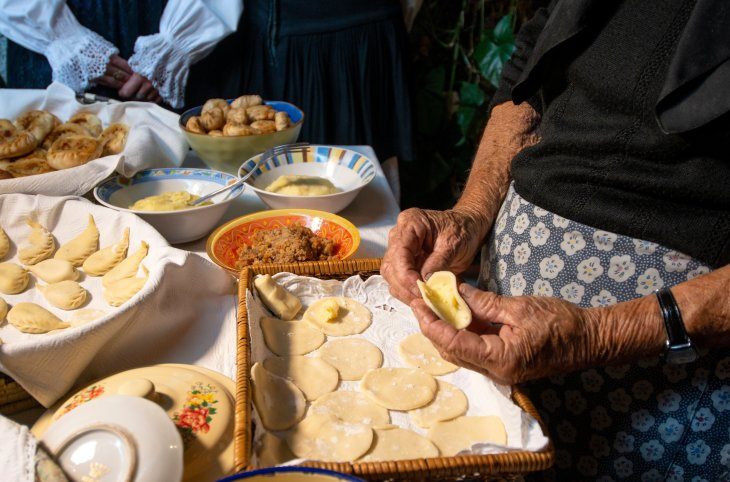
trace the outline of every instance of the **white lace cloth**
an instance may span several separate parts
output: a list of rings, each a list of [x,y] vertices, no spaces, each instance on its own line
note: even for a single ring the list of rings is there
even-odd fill
[[[18,424],[4,417],[0,416],[0,440],[2,440],[2,444],[0,444],[0,467],[2,470],[2,480],[18,482],[34,482],[35,478],[35,457],[37,442],[26,426]]]
[[[174,107],[182,108],[189,67],[209,53],[217,42],[234,31],[243,9],[243,3],[239,0],[168,0],[160,24],[160,33],[137,38],[135,52],[129,60],[130,66],[137,72],[150,79],[164,100]],[[64,0],[0,0],[0,32],[13,41],[31,50],[46,56],[53,70],[53,79],[68,86],[76,92],[81,93],[91,85],[94,79],[104,74],[110,56],[119,52],[115,46],[96,33],[82,26],[74,16]]]

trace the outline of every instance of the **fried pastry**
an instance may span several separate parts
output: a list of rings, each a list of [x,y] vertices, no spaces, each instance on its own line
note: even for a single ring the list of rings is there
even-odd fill
[[[9,138],[15,136],[17,132],[17,129],[11,121],[7,119],[0,119],[0,140]]]
[[[290,118],[286,112],[276,112],[274,120],[275,124],[276,131],[281,131],[287,129],[290,125]]]
[[[53,114],[43,111],[31,111],[36,113],[26,130],[34,136],[36,140],[36,147],[42,143],[43,141],[60,122]]]
[[[75,113],[68,121],[67,123],[78,124],[86,128],[90,132],[92,136],[97,137],[102,133],[102,124],[100,120],[97,116],[92,113],[83,111]]]
[[[56,116],[49,112],[41,110],[31,110],[20,115],[15,121],[14,125],[19,130],[29,130],[42,119],[42,123],[47,123],[50,127],[49,132],[58,125],[60,124],[60,120]]]
[[[11,173],[6,170],[2,169],[0,169],[0,180],[12,179],[14,177]]]
[[[99,232],[95,223],[93,216],[89,213],[87,228],[74,238],[61,246],[55,254],[53,259],[61,259],[69,262],[76,267],[81,266],[87,258],[98,250]]]
[[[30,131],[21,131],[9,137],[0,138],[0,159],[12,158],[22,156],[31,152],[38,146],[38,140]]]
[[[201,114],[200,119],[200,123],[206,131],[218,130],[222,128],[226,121],[225,116],[222,110],[218,107],[214,107],[209,110]]]
[[[112,155],[121,153],[124,149],[128,135],[129,129],[127,125],[120,123],[112,123],[101,133],[100,140],[103,146],[102,156]]]
[[[219,137],[223,136],[223,134],[221,130],[213,130],[207,133],[209,134],[207,135],[215,137]]]
[[[56,140],[53,144],[48,152],[47,163],[53,168],[58,170],[70,168],[82,165],[100,156],[103,148],[102,143],[93,137],[76,135],[69,135]]]
[[[79,124],[69,123],[63,123],[53,129],[49,135],[43,140],[42,147],[47,150],[48,150],[57,139],[68,135],[80,135],[91,136],[91,132],[83,126]]]
[[[234,100],[231,104],[231,107],[236,109],[240,108],[245,109],[249,107],[256,106],[263,104],[262,96],[256,95],[243,95]]]
[[[231,107],[226,101],[226,100],[218,98],[213,98],[215,99],[210,99],[206,101],[201,110],[201,115],[217,107],[222,111],[225,117]]]
[[[241,108],[235,108],[229,110],[226,118],[227,123],[236,125],[240,125],[249,124],[250,120],[247,114],[245,109]]]
[[[186,123],[185,128],[190,131],[194,133],[202,134],[206,134],[205,130],[202,126],[200,122],[200,118],[197,116],[191,116]]]
[[[265,134],[272,133],[277,131],[274,121],[268,120],[258,120],[253,122],[252,122],[250,127],[258,134]]]
[[[248,136],[256,134],[256,132],[251,126],[245,125],[240,125],[226,124],[223,128],[222,132],[224,136]]]
[[[7,166],[7,170],[14,178],[24,177],[56,171],[49,166],[47,160],[43,157],[29,155]]]
[[[254,121],[259,120],[274,120],[276,111],[271,107],[267,105],[256,105],[248,108],[246,110],[247,115]]]
[[[29,219],[26,221],[31,230],[31,232],[28,238],[28,245],[20,249],[18,253],[20,261],[26,265],[33,265],[50,257],[53,253],[56,247],[54,238],[50,232],[38,222]]]

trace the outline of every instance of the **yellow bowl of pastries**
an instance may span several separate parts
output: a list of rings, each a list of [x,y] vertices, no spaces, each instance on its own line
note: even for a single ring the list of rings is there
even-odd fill
[[[42,110],[32,110],[24,113],[14,120],[0,119],[0,180],[41,174],[80,166],[100,157],[122,153],[129,130],[127,124],[113,123],[104,128],[101,121],[95,114],[85,111],[79,111],[64,122],[52,113]]]
[[[207,165],[214,169],[233,174],[237,174],[239,166],[246,160],[275,146],[296,142],[304,120],[304,114],[300,109],[289,103],[281,101],[264,101],[259,95],[244,95],[232,100],[216,99],[209,99],[204,105],[190,109],[180,116],[180,126],[192,148]]]

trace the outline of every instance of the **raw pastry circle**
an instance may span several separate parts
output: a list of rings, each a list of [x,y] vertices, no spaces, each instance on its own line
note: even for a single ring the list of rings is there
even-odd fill
[[[289,429],[303,419],[306,408],[306,400],[303,394],[295,384],[286,379],[272,374],[259,363],[255,363],[251,370],[251,376],[253,387],[253,402],[265,428],[276,431]]]
[[[142,261],[148,254],[149,245],[145,241],[141,241],[140,248],[134,253],[123,260],[102,276],[102,285],[106,288],[115,282],[122,279],[136,276]]]
[[[55,283],[49,284],[45,286],[38,286],[38,290],[43,294],[49,303],[58,308],[65,310],[73,310],[78,308],[83,305],[86,301],[88,293],[80,284],[75,281],[70,280],[66,280]]]
[[[13,308],[8,312],[7,317],[8,322],[14,326],[20,331],[25,333],[36,334],[45,333],[52,330],[70,327],[69,323],[64,323],[52,313],[37,304],[25,302],[20,302],[13,306]]]
[[[85,273],[91,276],[101,276],[105,274],[126,258],[129,242],[129,228],[125,228],[122,238],[119,242],[115,244],[102,249],[92,254],[84,261],[82,266]]]
[[[66,260],[77,267],[81,266],[86,259],[92,254],[98,250],[99,232],[95,223],[93,216],[89,215],[88,220],[88,224],[85,230],[68,242],[59,247],[58,251],[55,253],[54,258]]]
[[[336,339],[328,342],[318,350],[318,356],[326,361],[337,369],[342,380],[350,381],[355,380],[360,380],[366,372],[372,369],[379,368],[383,362],[383,354],[379,348],[367,340],[356,338],[347,338],[345,339]]]
[[[44,227],[35,221],[29,219],[26,221],[31,230],[31,232],[28,238],[29,245],[20,249],[18,253],[20,261],[26,265],[32,265],[50,257],[53,253],[55,249],[55,242],[51,233]]]
[[[65,260],[57,259],[47,259],[34,265],[29,266],[28,270],[41,280],[49,284],[69,280],[74,281],[78,279],[79,273],[71,263]]]
[[[395,427],[397,428],[377,429],[374,430],[374,438],[373,443],[369,451],[362,457],[361,461],[382,461],[418,459],[423,458],[436,457],[440,454],[438,448],[428,439],[410,430]]]
[[[433,375],[443,375],[458,370],[457,366],[443,359],[437,350],[429,340],[422,333],[414,333],[403,339],[398,346],[398,352],[403,362],[408,365],[416,368],[420,368]]]
[[[284,440],[269,432],[265,432],[259,443],[256,451],[258,458],[258,467],[268,467],[275,466],[296,458]]]
[[[18,294],[25,290],[29,282],[29,276],[27,270],[17,264],[11,263],[0,263],[0,292],[7,294]]]
[[[466,396],[462,390],[451,384],[437,379],[438,391],[434,400],[426,406],[414,410],[409,413],[411,420],[417,425],[424,428],[428,428],[438,422],[453,419],[465,414],[468,408],[468,401]]]
[[[303,420],[293,429],[286,436],[287,443],[294,454],[299,457],[314,460],[337,462],[353,461],[365,454],[372,444],[373,438],[373,431],[369,426],[344,422],[333,417],[320,414],[312,414]]]
[[[361,389],[377,403],[389,409],[396,410],[411,410],[422,407],[431,402],[435,397],[437,390],[436,380],[429,374],[421,369],[413,368],[377,368],[366,373],[361,382]]]
[[[372,321],[372,313],[365,306],[353,299],[344,297],[332,297],[330,298],[323,298],[313,303],[304,313],[303,318],[313,324],[324,333],[331,336],[345,336],[357,334],[364,332],[370,325]],[[328,300],[335,300],[340,307],[337,317],[332,322],[324,320],[317,314],[322,304],[328,302]]]
[[[274,357],[265,359],[262,364],[265,369],[276,375],[291,381],[300,389],[309,401],[315,400],[325,394],[333,391],[337,388],[339,377],[337,370],[325,361],[317,358],[309,358],[302,356],[291,356],[289,357]]]
[[[507,434],[502,420],[495,416],[466,416],[451,420],[436,423],[428,432],[428,436],[440,450],[442,456],[453,456],[463,450],[468,450],[476,443],[492,443],[505,446],[507,442]]]
[[[8,237],[4,230],[0,226],[0,260],[2,260],[7,254],[10,248],[10,242]]]
[[[356,423],[373,426],[384,426],[390,424],[390,416],[387,409],[375,403],[362,392],[342,390],[326,394],[321,397],[312,404],[310,411],[316,414],[327,414],[345,422]]]
[[[321,346],[325,340],[325,335],[316,329],[309,323],[303,320],[286,321],[268,317],[263,317],[260,323],[265,343],[272,352],[278,355],[302,355],[310,352]]]

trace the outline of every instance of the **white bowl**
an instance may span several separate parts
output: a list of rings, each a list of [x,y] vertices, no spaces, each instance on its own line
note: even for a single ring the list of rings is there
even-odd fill
[[[312,209],[334,213],[341,211],[351,203],[357,195],[375,176],[374,161],[355,151],[334,146],[310,145],[306,151],[277,156],[260,165],[246,182],[257,194],[263,202],[273,209],[284,209],[293,208]],[[315,196],[301,196],[272,193],[264,189],[282,175],[305,175],[321,177],[329,180],[342,191],[334,194]],[[258,154],[245,162],[239,170],[239,176],[245,175],[254,168],[260,157]]]
[[[186,191],[199,196],[208,194],[224,186],[237,181],[237,176],[209,169],[159,168],[142,170],[130,179],[119,176],[113,177],[102,183],[94,189],[94,196],[101,204],[117,210],[136,214],[154,227],[172,244],[184,243],[199,239],[206,235],[218,224],[231,202],[243,193],[243,185],[212,198],[213,205],[201,206],[183,210],[154,212],[128,209],[133,203],[146,197],[172,191]]]

